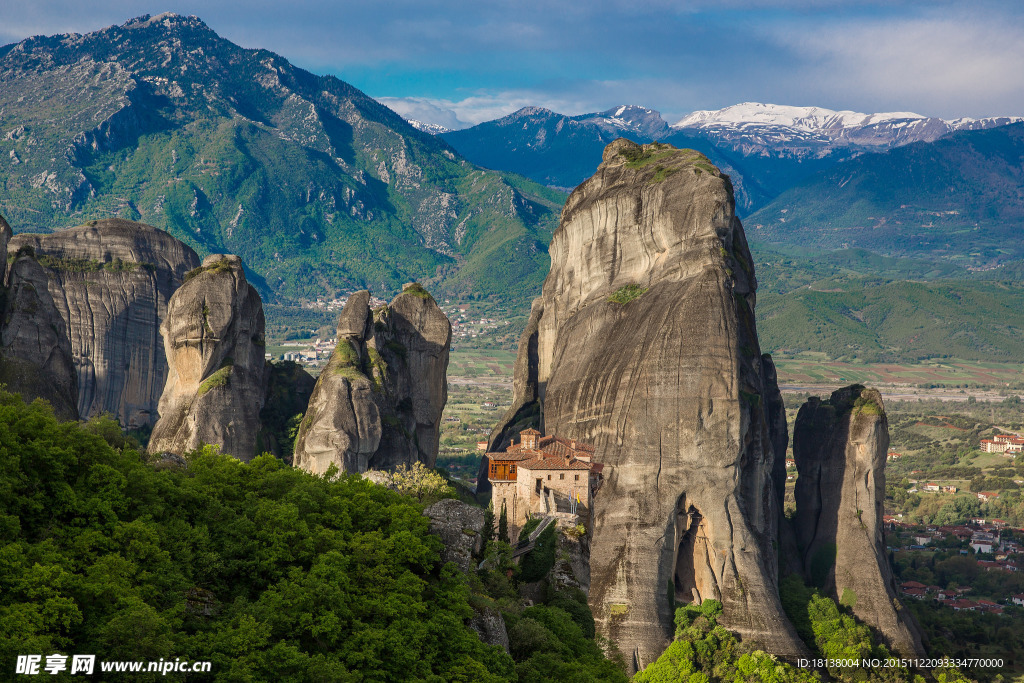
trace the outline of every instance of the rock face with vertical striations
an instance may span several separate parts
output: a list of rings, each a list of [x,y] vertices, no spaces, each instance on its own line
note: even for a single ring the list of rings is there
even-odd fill
[[[850,606],[858,618],[880,631],[894,650],[907,657],[924,656],[919,628],[911,615],[898,602],[896,585],[887,560],[882,532],[883,503],[885,492],[884,470],[889,441],[887,420],[879,391],[853,385],[836,391],[825,401],[812,397],[799,410],[794,429],[794,454],[799,475],[795,490],[797,509],[794,525],[805,577],[842,603]]]
[[[159,418],[149,442],[150,453],[170,452],[180,454],[207,444],[219,445],[222,451],[242,460],[250,460],[255,454],[257,435],[260,429],[259,415],[265,401],[267,374],[264,357],[265,327],[262,302],[256,290],[247,282],[240,259],[234,255],[213,254],[203,260],[201,267],[189,273],[184,284],[171,297],[166,318],[160,328],[170,369],[159,404]]]
[[[431,296],[417,284],[409,284],[389,305],[370,311],[368,291],[357,292],[349,298],[338,322],[337,345],[327,365],[319,377],[296,439],[294,464],[316,474],[324,473],[333,464],[344,472],[363,472],[370,468],[388,470],[420,461],[431,467],[436,460],[442,412],[447,398],[447,369],[452,326]]]
[[[49,401],[58,417],[65,420],[77,420],[78,384],[66,327],[50,294],[46,270],[38,263],[32,248],[16,250],[11,265],[7,266],[7,250],[12,231],[6,221],[0,216],[0,243],[4,248],[3,296],[0,314],[0,380],[10,391],[18,393],[27,401],[42,398]]]
[[[182,284],[185,273],[200,265],[196,252],[167,233],[147,225],[119,219],[107,219],[45,235],[19,234],[10,241],[10,251],[30,246],[48,278],[48,291],[66,328],[77,373],[78,392],[77,411],[83,419],[110,412],[126,427],[152,426],[157,418],[157,406],[167,375],[167,362],[159,330],[173,292]]]
[[[781,609],[777,585],[778,500],[773,476],[776,444],[785,444],[785,422],[778,419],[775,377],[759,350],[753,312],[756,283],[750,254],[739,219],[735,218],[731,183],[699,153],[656,144],[640,146],[621,138],[607,146],[597,172],[571,194],[550,247],[552,266],[533,311],[517,357],[513,407],[491,435],[492,448],[507,441],[515,423],[528,419],[532,404],[539,405],[544,432],[593,443],[606,481],[595,498],[590,563],[590,603],[600,632],[615,641],[634,670],[656,659],[672,638],[672,604],[713,598],[724,603],[723,624],[754,645],[783,656],[807,652]]]

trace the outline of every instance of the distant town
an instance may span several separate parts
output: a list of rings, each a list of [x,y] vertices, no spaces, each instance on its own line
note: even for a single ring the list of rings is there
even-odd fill
[[[458,342],[491,336],[513,324],[508,318],[478,312],[472,304],[456,302],[446,299],[438,305],[452,323],[452,339],[453,349]],[[337,338],[326,338],[314,337],[310,339],[285,341],[279,344],[284,350],[272,351],[265,354],[268,360],[294,361],[314,370],[325,365],[337,343]],[[352,292],[348,292],[341,297],[328,300],[320,298],[301,304],[302,309],[320,312],[341,312]],[[370,303],[372,309],[389,303],[380,297],[371,296]],[[315,335],[317,330],[310,330],[310,335]]]

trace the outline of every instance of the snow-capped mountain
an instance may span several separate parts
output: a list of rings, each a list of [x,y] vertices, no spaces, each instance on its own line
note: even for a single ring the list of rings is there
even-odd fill
[[[439,124],[421,122],[414,119],[405,119],[409,124],[418,130],[433,135],[438,135],[449,132],[452,130]]]
[[[924,116],[911,112],[864,113],[845,110],[838,111],[817,107],[803,107],[747,102],[712,111],[706,110],[692,112],[671,126],[674,130],[697,129],[720,141],[736,144],[743,143],[757,145],[815,144],[828,146],[873,147],[892,147],[919,141],[932,141],[958,130],[978,130],[1024,121],[1022,117],[961,118],[952,120]]]
[[[658,111],[637,105],[622,105],[602,112],[581,115],[572,118],[578,121],[595,125],[604,132],[617,134],[636,135],[646,138],[657,139],[670,132],[669,126]]]

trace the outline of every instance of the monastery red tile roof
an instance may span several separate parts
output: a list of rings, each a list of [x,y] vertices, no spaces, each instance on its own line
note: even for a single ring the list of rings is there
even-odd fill
[[[521,461],[531,459],[537,457],[537,453],[534,451],[519,451],[517,447],[515,450],[511,450],[504,452],[488,452],[485,455],[492,460],[503,461]]]
[[[567,470],[590,471],[600,475],[604,465],[589,461],[595,450],[592,445],[556,436],[548,436],[537,439],[537,448],[525,448],[521,443],[511,444],[505,452],[489,452],[485,455],[493,461],[518,462],[520,468],[527,470]],[[524,430],[520,435],[535,436],[541,433],[535,430]],[[581,455],[583,459],[576,458]]]
[[[531,470],[591,470],[592,464],[588,462],[576,460],[568,461],[557,458],[545,458],[537,457],[520,463],[520,468]]]

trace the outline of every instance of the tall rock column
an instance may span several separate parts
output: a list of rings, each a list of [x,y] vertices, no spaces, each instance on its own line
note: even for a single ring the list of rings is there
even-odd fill
[[[46,271],[38,262],[32,247],[16,249],[11,264],[6,268],[3,297],[0,313],[0,381],[11,391],[18,393],[27,401],[42,398],[49,401],[59,419],[78,420],[78,385],[67,328],[56,307],[49,291]],[[11,228],[0,216],[0,243],[8,243],[11,237]]]
[[[167,451],[180,454],[207,444],[219,445],[224,452],[246,461],[254,457],[257,437],[260,428],[259,415],[266,397],[265,326],[262,302],[257,292],[246,280],[241,261],[237,256],[216,254],[207,257],[199,268],[189,273],[184,284],[171,297],[166,318],[161,327],[170,371],[159,404],[159,418],[149,442],[149,452],[156,453]]]
[[[19,234],[10,243],[11,252],[29,246],[47,275],[49,294],[68,332],[78,383],[78,412],[83,419],[110,412],[126,427],[152,426],[157,420],[157,406],[167,375],[167,362],[159,330],[173,292],[181,286],[185,274],[199,265],[199,258],[192,249],[165,232],[144,224],[118,219],[106,219],[45,235]]]
[[[357,292],[349,298],[338,322],[337,346],[318,380],[296,438],[294,465],[321,475],[333,464],[343,472],[362,472],[368,469],[393,469],[401,464],[410,465],[418,461],[433,467],[437,457],[441,416],[447,397],[447,370],[451,337],[451,324],[429,293],[417,284],[409,284],[389,305],[370,311],[368,291]]]
[[[886,557],[882,526],[885,480],[884,471],[889,442],[888,426],[881,395],[877,390],[853,385],[836,391],[825,402],[813,396],[800,408],[794,428],[794,451],[798,475],[795,491],[797,509],[794,526],[802,557],[804,573],[811,582],[827,591],[834,599],[850,606],[857,617],[881,632],[893,649],[907,657],[923,656],[920,631],[912,616],[898,601],[895,581]]]
[[[552,264],[518,353],[513,408],[492,434],[491,444],[504,444],[515,422],[528,419],[532,404],[539,406],[544,432],[595,444],[595,460],[604,463],[605,481],[594,502],[590,603],[600,632],[614,640],[635,670],[655,660],[672,636],[672,604],[715,598],[725,606],[722,623],[752,644],[782,655],[798,655],[806,651],[782,610],[777,585],[778,500],[774,478],[776,444],[785,445],[784,422],[777,417],[778,390],[767,359],[760,354],[753,312],[756,286],[752,261],[734,205],[730,181],[697,152],[657,144],[640,146],[622,138],[608,145],[597,172],[570,195],[550,247]]]

